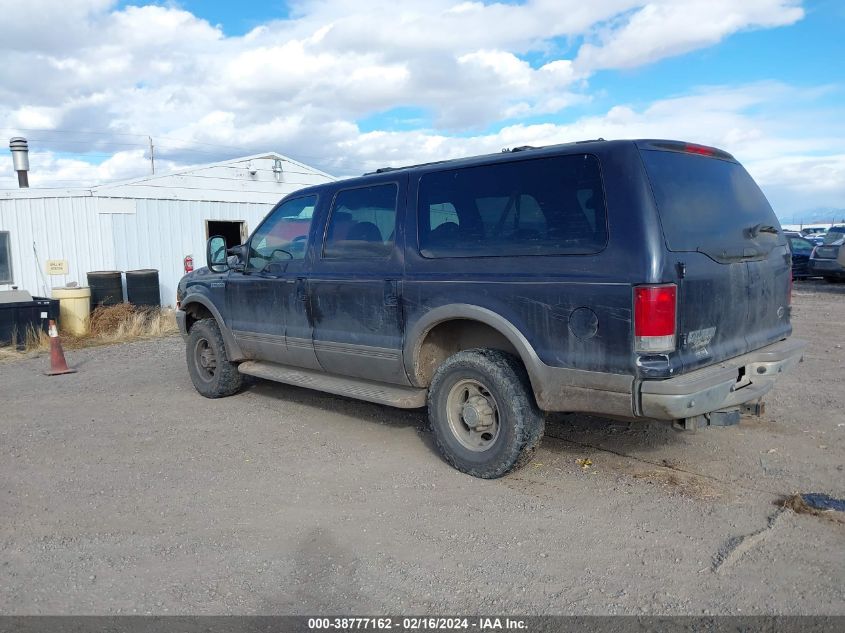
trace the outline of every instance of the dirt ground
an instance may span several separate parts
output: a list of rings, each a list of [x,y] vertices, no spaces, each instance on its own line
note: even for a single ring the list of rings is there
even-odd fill
[[[482,481],[458,473],[438,458],[422,412],[397,410],[262,381],[236,397],[214,401],[198,397],[187,376],[182,340],[178,337],[69,352],[68,360],[80,373],[50,378],[43,376],[45,357],[0,364],[0,612],[7,614],[382,614],[471,613],[570,614],[845,614],[845,524],[829,518],[777,510],[778,498],[798,491],[845,496],[845,351],[845,286],[808,282],[795,285],[794,335],[811,341],[804,362],[768,396],[766,417],[736,426],[683,434],[659,423],[624,423],[573,415],[552,415],[536,458],[526,468],[498,481]]]

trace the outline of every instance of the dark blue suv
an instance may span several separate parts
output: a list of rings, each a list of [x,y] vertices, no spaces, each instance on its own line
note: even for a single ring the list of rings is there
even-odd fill
[[[460,470],[481,477],[499,477],[528,459],[543,434],[545,411],[584,412],[622,418],[667,419],[682,428],[735,424],[743,412],[762,412],[761,400],[778,375],[800,361],[804,344],[790,337],[790,253],[773,211],[755,182],[732,156],[717,149],[675,141],[594,141],[538,148],[524,147],[493,155],[392,169],[301,190],[280,201],[245,244],[227,249],[222,237],[209,239],[208,266],[184,277],[178,286],[179,324],[187,343],[187,366],[196,389],[207,398],[237,393],[245,374],[399,407],[427,407],[436,440],[446,460]]]

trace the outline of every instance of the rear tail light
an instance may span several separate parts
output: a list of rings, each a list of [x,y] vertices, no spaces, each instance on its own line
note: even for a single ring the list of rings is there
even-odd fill
[[[677,287],[673,284],[652,286],[639,286],[634,288],[634,318],[635,352],[663,352],[675,350],[676,344]]]
[[[698,154],[705,156],[715,156],[716,152],[715,148],[704,146],[692,144],[686,144],[684,147],[684,151],[688,153]]]

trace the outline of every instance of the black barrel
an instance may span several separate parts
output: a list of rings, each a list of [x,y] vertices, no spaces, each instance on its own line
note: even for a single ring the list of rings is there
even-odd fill
[[[154,269],[126,271],[126,282],[127,296],[129,303],[139,306],[160,306],[160,297],[159,274],[158,270]]]
[[[88,285],[91,290],[91,306],[92,310],[99,306],[109,306],[123,303],[123,294],[122,273],[119,271],[96,271],[87,273],[87,277]]]

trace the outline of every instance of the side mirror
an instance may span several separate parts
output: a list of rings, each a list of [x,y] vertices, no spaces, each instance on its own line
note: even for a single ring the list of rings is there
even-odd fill
[[[230,268],[227,259],[227,255],[225,239],[221,236],[213,236],[208,240],[206,252],[207,258],[207,265],[210,271],[219,273],[226,272]]]

